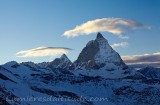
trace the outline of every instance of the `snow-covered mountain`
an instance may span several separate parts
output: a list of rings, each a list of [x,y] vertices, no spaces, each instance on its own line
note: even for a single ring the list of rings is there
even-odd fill
[[[80,74],[92,76],[100,76],[106,78],[116,78],[123,77],[127,75],[133,71],[130,71],[126,74],[124,73],[128,71],[127,68],[128,68],[121,58],[119,54],[114,50],[112,48],[109,44],[107,40],[103,37],[101,33],[97,33],[97,36],[95,40],[93,40],[89,41],[86,45],[82,50],[77,59],[74,63],[76,69],[74,71],[75,75]]]
[[[21,64],[28,67],[33,68],[39,69],[37,68],[42,69],[47,69],[45,68],[50,69],[61,69],[70,70],[74,69],[74,68],[73,64],[65,54],[64,54],[59,58],[57,58],[50,62],[46,62],[38,63],[37,64],[33,62],[22,62]]]
[[[96,39],[89,42],[80,54],[77,60],[73,64],[66,55],[63,55],[59,58],[57,58],[51,62],[45,62],[37,64],[33,62],[24,62],[19,64],[15,61],[12,61],[0,66],[0,105],[160,105],[160,73],[159,69],[149,67],[137,71],[126,66],[120,57],[118,53],[113,50],[108,43],[108,42],[99,32]]]
[[[61,69],[70,70],[68,69],[73,69],[75,68],[71,68],[73,64],[64,53],[60,58],[57,58],[53,61],[48,63],[47,67],[51,68],[52,69],[58,68]]]
[[[126,69],[127,67],[123,61],[118,53],[112,49],[112,48],[109,44],[107,40],[103,37],[101,33],[98,33],[96,39],[94,40],[89,41],[86,46],[87,47],[84,47],[78,58],[75,62],[79,67],[84,67],[84,66],[89,68],[98,69],[102,68],[103,69],[117,69],[119,68]]]

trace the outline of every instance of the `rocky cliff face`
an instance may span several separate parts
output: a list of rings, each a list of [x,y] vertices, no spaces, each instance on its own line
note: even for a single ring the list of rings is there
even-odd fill
[[[83,49],[78,57],[78,58],[75,62],[77,66],[82,67],[91,67],[95,69],[99,69],[104,67],[105,69],[118,68],[123,68],[123,69],[127,68],[127,67],[117,52],[114,50],[112,48],[109,44],[107,40],[103,37],[101,33],[98,33],[96,39],[94,40],[89,41],[85,47]]]

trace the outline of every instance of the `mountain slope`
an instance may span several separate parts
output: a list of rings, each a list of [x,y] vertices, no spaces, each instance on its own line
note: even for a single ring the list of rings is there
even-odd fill
[[[5,105],[43,105],[159,105],[160,101],[159,96],[160,98],[160,80],[154,82],[144,78],[134,78],[134,75],[131,74],[132,78],[129,78],[126,74],[126,78],[104,78],[100,76],[96,76],[80,75],[75,75],[72,71],[62,72],[58,69],[52,69],[53,72],[47,69],[33,69],[18,63],[9,64],[0,66],[0,73],[4,75],[7,79],[0,79],[0,93],[1,99],[0,104]],[[20,65],[16,69],[14,66],[16,64]],[[27,100],[27,98],[31,98],[33,100]],[[60,71],[56,73],[54,71]],[[18,101],[12,101],[16,99]],[[114,75],[113,73],[109,75]],[[26,73],[24,74],[21,73]]]

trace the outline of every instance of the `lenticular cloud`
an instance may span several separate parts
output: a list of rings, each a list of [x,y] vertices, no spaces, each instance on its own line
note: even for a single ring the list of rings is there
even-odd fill
[[[107,32],[117,35],[119,35],[119,37],[122,37],[121,33],[122,34],[129,31],[139,29],[150,29],[150,27],[135,21],[126,19],[118,18],[101,18],[103,19],[98,19],[92,20],[77,26],[75,28],[64,32],[64,36],[69,37],[73,37],[81,35],[87,35],[92,33],[101,32]]]
[[[24,50],[16,53],[17,57],[39,57],[50,56],[54,56],[60,54],[67,54],[71,49],[70,48],[58,47],[40,47],[36,48],[28,50]]]

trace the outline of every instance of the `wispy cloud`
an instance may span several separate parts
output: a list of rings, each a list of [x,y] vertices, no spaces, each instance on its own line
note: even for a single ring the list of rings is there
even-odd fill
[[[39,47],[37,48],[36,48],[28,50],[24,50],[16,53],[16,56],[19,57],[39,57],[50,56],[54,56],[60,54],[67,54],[71,49],[70,48],[58,47]]]
[[[98,19],[92,20],[77,26],[75,28],[64,32],[64,36],[69,37],[73,37],[81,35],[87,35],[92,33],[101,32],[107,32],[117,35],[121,38],[127,38],[127,36],[124,37],[123,34],[130,31],[138,29],[150,29],[150,27],[148,26],[135,21],[126,19],[118,18],[101,18],[103,19]]]
[[[149,54],[139,55],[125,56],[122,56],[122,58],[126,64],[130,65],[137,64],[149,64],[160,63],[160,52],[156,52],[158,53]]]
[[[111,44],[112,48],[116,49],[114,48],[120,48],[118,47],[123,48],[128,47],[129,44],[126,42],[122,42],[120,43],[116,43],[112,45]]]

